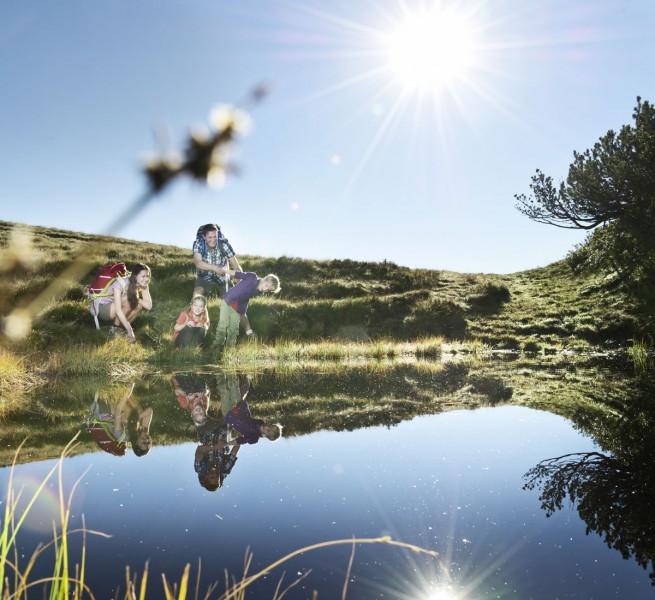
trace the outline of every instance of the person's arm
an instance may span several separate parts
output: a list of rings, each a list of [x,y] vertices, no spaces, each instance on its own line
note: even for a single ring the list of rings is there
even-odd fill
[[[152,407],[149,407],[140,412],[138,419],[142,429],[148,432],[153,416],[153,411]]]
[[[134,387],[134,383],[132,383],[130,387],[129,391],[116,405],[112,405],[113,421],[113,427],[115,432],[122,432],[124,426],[123,421],[124,417],[124,413],[128,403],[131,403],[131,398]]]
[[[242,271],[242,267],[241,269],[237,256],[233,256],[228,259],[228,262],[233,271]]]
[[[239,445],[234,445],[231,451],[228,455],[225,460],[224,467],[224,471],[225,475],[230,474],[237,460],[237,454],[241,446]]]
[[[151,310],[153,305],[153,304],[149,289],[149,285],[144,288],[138,288],[141,292],[141,296],[138,301],[144,310]]]
[[[189,317],[187,311],[181,313],[174,325],[174,331],[179,333],[181,331],[186,327],[189,321]]]
[[[223,275],[227,270],[220,266],[210,264],[203,261],[201,253],[197,252],[193,254],[195,266],[196,264],[197,269],[210,272],[214,272],[218,275]]]
[[[251,338],[254,336],[254,331],[253,331],[246,313],[245,315],[240,315],[240,323],[243,329],[248,337]]]
[[[127,333],[128,340],[132,342],[136,341],[135,335],[131,325],[127,319],[122,307],[122,290],[120,286],[116,285],[114,289],[113,299],[116,315],[116,317],[122,325]]]
[[[210,446],[206,445],[201,445],[196,448],[195,453],[195,460],[196,462],[202,460],[203,457],[208,453],[211,448]]]

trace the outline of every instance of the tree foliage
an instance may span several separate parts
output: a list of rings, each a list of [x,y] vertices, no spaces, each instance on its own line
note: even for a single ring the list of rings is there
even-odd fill
[[[534,221],[564,228],[587,230],[591,231],[585,243],[573,253],[573,262],[577,265],[617,272],[624,281],[651,284],[655,276],[655,236],[652,231],[655,220],[655,105],[638,97],[633,114],[633,124],[623,126],[618,133],[610,130],[590,149],[580,153],[576,151],[566,179],[557,186],[551,177],[538,170],[532,178],[530,195],[515,195],[518,210]]]
[[[650,570],[651,583],[655,586],[655,528],[652,523],[652,509],[655,498],[655,488],[651,465],[635,461],[631,464],[615,457],[595,452],[585,452],[544,460],[525,474],[526,483],[524,489],[540,488],[541,507],[549,517],[562,508],[565,500],[569,500],[585,523],[587,534],[594,532],[601,536],[608,547],[619,551],[625,560],[632,556],[640,566]]]

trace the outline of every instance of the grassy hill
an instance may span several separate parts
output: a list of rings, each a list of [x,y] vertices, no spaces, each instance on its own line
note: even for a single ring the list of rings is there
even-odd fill
[[[269,352],[271,346],[343,344],[347,342],[363,345],[406,344],[428,339],[465,349],[488,348],[553,353],[567,349],[582,350],[626,344],[637,332],[637,322],[627,301],[607,283],[595,277],[575,275],[564,260],[543,268],[508,275],[470,274],[402,267],[389,262],[374,263],[345,260],[314,261],[288,257],[268,258],[238,254],[242,267],[262,275],[272,272],[281,277],[283,292],[275,298],[255,299],[248,313],[258,339],[254,352]],[[4,316],[16,307],[27,304],[77,255],[84,253],[96,268],[111,260],[148,263],[152,269],[153,310],[136,321],[136,333],[140,344],[130,347],[119,339],[107,344],[107,330],[95,331],[84,289],[92,274],[72,283],[63,297],[47,303],[38,314],[29,337],[22,342],[2,341],[2,376],[5,386],[13,375],[10,365],[16,362],[19,373],[82,373],[93,370],[90,360],[125,368],[144,363],[174,362],[191,358],[203,360],[206,354],[172,350],[171,333],[174,320],[191,298],[195,271],[190,249],[35,227],[24,228],[32,234],[32,242],[11,237],[16,225],[0,221],[3,274],[0,290],[0,311]],[[216,298],[208,306],[214,325],[219,312]]]

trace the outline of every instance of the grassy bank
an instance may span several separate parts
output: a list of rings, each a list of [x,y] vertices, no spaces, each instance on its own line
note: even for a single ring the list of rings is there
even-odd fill
[[[639,328],[631,306],[609,282],[574,274],[565,262],[510,275],[468,274],[402,267],[389,262],[374,263],[345,260],[314,261],[288,257],[270,258],[239,255],[242,267],[262,275],[272,272],[280,276],[284,289],[279,297],[254,300],[248,315],[259,339],[255,344],[242,343],[228,359],[239,364],[263,361],[349,359],[354,356],[395,357],[407,354],[437,356],[446,346],[478,351],[482,348],[554,353],[564,349],[585,350],[629,345]],[[9,241],[15,224],[0,221],[0,237],[5,267],[0,294],[2,315],[30,302],[77,254],[86,253],[96,267],[112,260],[149,263],[153,271],[154,310],[136,320],[137,347],[115,340],[108,344],[106,330],[95,331],[84,289],[92,275],[71,284],[63,297],[47,303],[40,311],[26,340],[16,342],[3,341],[5,367],[1,369],[3,393],[15,386],[10,382],[17,377],[26,382],[50,378],[53,374],[127,376],[162,365],[186,363],[216,364],[223,359],[208,352],[174,351],[171,339],[173,321],[190,300],[195,272],[190,249],[103,237],[101,247],[89,246],[96,238],[85,234],[35,227],[25,228],[33,237],[16,250]],[[218,314],[218,300],[212,298],[208,309],[215,325]]]

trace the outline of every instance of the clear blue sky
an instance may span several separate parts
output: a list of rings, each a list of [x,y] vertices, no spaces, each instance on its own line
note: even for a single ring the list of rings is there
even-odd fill
[[[637,95],[655,101],[654,0],[486,0],[429,2],[417,0],[150,0],[109,2],[24,0],[0,4],[0,219],[98,233],[144,190],[141,158],[162,146],[179,148],[191,125],[205,121],[213,104],[236,102],[262,80],[272,82],[273,93],[251,113],[255,128],[238,145],[235,158],[244,171],[218,192],[181,179],[118,234],[127,238],[190,247],[198,224],[218,222],[239,254],[327,259],[389,260],[401,265],[470,272],[507,273],[545,265],[563,257],[584,235],[533,223],[516,211],[514,193],[528,193],[531,176],[538,167],[557,180],[565,177],[574,150],[585,150],[609,129],[630,122]],[[424,28],[408,33],[420,55],[412,57],[391,42],[416,19]]]

